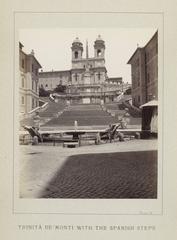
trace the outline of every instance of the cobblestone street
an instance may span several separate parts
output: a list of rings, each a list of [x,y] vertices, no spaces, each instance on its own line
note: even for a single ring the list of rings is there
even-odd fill
[[[133,141],[103,144],[98,146],[92,145],[71,149],[67,148],[48,146],[21,146],[20,173],[20,197],[25,198],[125,198],[157,198],[157,140],[131,140]]]

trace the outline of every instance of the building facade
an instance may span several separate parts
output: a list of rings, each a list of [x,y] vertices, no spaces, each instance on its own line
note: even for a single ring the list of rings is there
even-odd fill
[[[40,87],[42,87],[46,90],[50,90],[53,91],[59,84],[66,85],[66,95],[61,97],[66,97],[69,101],[73,102],[75,101],[81,103],[100,103],[102,99],[105,102],[114,101],[120,93],[123,83],[122,78],[115,78],[109,79],[107,75],[107,70],[105,66],[105,43],[99,34],[94,43],[94,57],[89,57],[88,47],[88,43],[86,43],[86,55],[87,56],[83,57],[83,52],[84,50],[83,45],[77,37],[73,42],[71,48],[71,69],[67,71],[62,71],[40,72],[39,75],[39,79]]]
[[[19,81],[19,112],[22,114],[26,114],[28,113],[35,108],[39,106],[39,85],[38,72],[41,67],[41,66],[37,60],[34,55],[34,51],[33,51],[29,54],[27,54],[22,50],[23,46],[20,42],[19,45],[19,70],[20,74]]]
[[[143,104],[153,99],[158,99],[158,32],[156,32],[147,44],[143,47],[142,48],[138,47],[128,62],[128,64],[131,64],[132,84],[132,104],[138,107]]]

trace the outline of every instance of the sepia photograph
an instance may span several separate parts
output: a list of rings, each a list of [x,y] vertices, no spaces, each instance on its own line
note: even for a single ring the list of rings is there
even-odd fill
[[[2,239],[44,239],[112,239],[176,239],[176,204],[177,194],[175,182],[176,176],[176,113],[175,109],[176,95],[176,81],[177,69],[175,65],[177,58],[175,50],[177,34],[174,30],[176,26],[176,6],[173,0],[142,1],[134,0],[130,2],[117,0],[89,1],[23,1],[16,0],[10,2],[2,1],[0,32],[1,32],[1,52],[0,56],[1,74],[0,102],[1,108],[1,149],[0,153],[1,173],[0,235]]]
[[[18,43],[19,55],[18,59],[19,91],[19,179],[19,198],[29,199],[33,198],[48,199],[52,198],[59,199],[158,199],[158,28],[65,28],[19,29]]]

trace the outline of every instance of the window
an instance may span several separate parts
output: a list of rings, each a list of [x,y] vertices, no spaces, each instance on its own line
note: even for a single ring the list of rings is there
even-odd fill
[[[97,56],[100,57],[101,55],[101,50],[99,48],[97,51]]]
[[[77,83],[79,76],[76,72],[75,76],[75,80]]]
[[[34,98],[32,98],[32,108],[34,108]]]
[[[79,58],[78,57],[78,52],[76,51],[75,50],[74,55],[75,59]]]
[[[38,75],[38,69],[36,67],[35,74]]]
[[[46,84],[45,87],[48,87],[48,84]]]
[[[98,75],[98,80],[102,79],[101,78],[101,73],[100,72],[96,75]]]
[[[24,96],[22,96],[21,99],[21,104],[25,105],[24,104]]]
[[[34,72],[34,65],[32,63],[32,72]]]
[[[135,66],[138,67],[139,67],[139,58],[138,58],[135,63]]]
[[[146,64],[149,60],[149,53],[147,51],[145,54],[145,58]]]
[[[26,67],[25,66],[25,62],[23,58],[22,60],[22,68]]]
[[[36,81],[36,93],[38,90],[38,85]]]
[[[32,91],[34,88],[34,81],[32,79]]]
[[[151,101],[152,99],[152,94],[150,94],[152,93],[148,94],[148,101]]]
[[[156,42],[155,49],[155,53],[158,54],[158,42]]]
[[[21,83],[22,87],[23,88],[24,88],[24,84],[25,86],[24,81],[24,77],[22,77],[22,85]]]
[[[147,72],[147,81],[149,84],[150,80],[150,74],[151,73]]]

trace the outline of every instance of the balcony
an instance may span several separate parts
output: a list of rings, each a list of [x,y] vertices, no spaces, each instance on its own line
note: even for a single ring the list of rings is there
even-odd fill
[[[97,87],[101,87],[101,84],[99,83],[93,83],[87,84],[80,83],[76,84],[72,84],[69,86],[67,87],[70,88],[68,87],[73,88],[73,87],[76,88],[89,88],[87,87],[92,88]]]
[[[121,92],[119,90],[117,91],[112,91],[102,92],[104,91],[100,92],[82,92],[68,93],[61,95],[57,94],[56,96],[60,98],[75,98],[90,97],[99,97],[103,98],[104,97],[111,96],[120,95]]]

